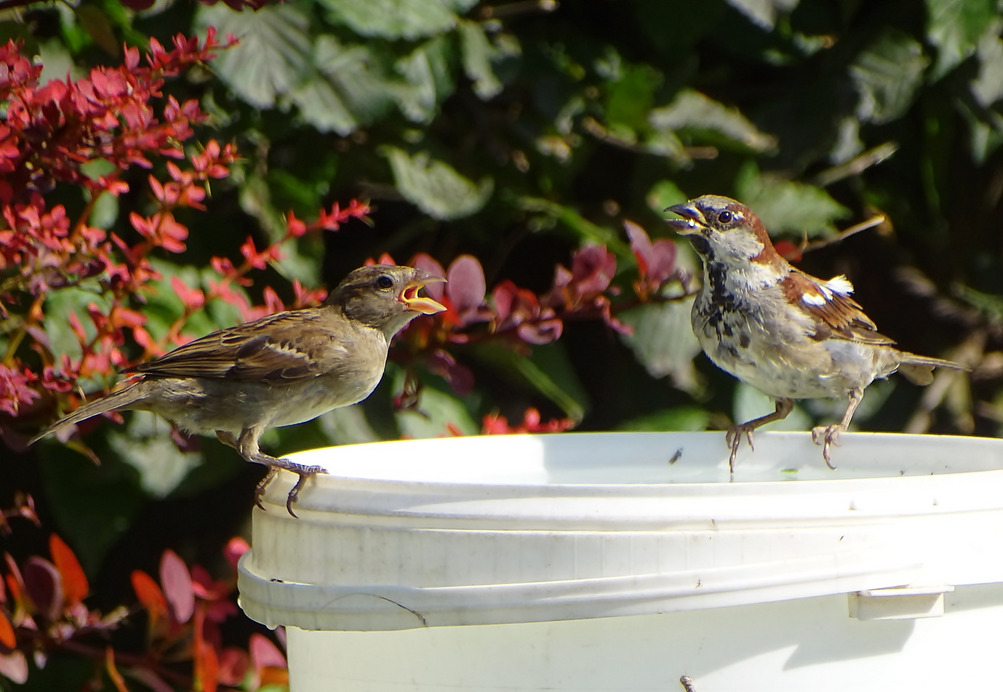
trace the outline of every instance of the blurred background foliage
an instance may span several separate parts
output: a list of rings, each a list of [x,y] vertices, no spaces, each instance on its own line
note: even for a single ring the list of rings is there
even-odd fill
[[[615,283],[627,295],[639,272],[623,224],[632,221],[654,238],[672,238],[662,221],[664,207],[708,192],[733,196],[750,205],[801,268],[825,278],[843,272],[855,283],[857,299],[884,332],[910,351],[956,359],[974,368],[968,379],[945,378],[924,391],[898,380],[875,383],[854,421],[858,429],[998,435],[1003,421],[1003,110],[1003,13],[997,0],[905,0],[829,2],[818,0],[628,0],[479,2],[472,0],[296,0],[284,3],[215,3],[84,0],[77,4],[3,2],[0,38],[18,40],[44,63],[43,79],[82,75],[95,65],[120,64],[123,43],[145,48],[151,35],[167,45],[173,34],[234,34],[240,43],[164,87],[181,101],[194,97],[211,116],[195,137],[233,143],[241,157],[226,178],[212,183],[204,214],[186,214],[187,252],[156,259],[157,271],[195,283],[213,256],[232,256],[248,234],[262,247],[281,240],[283,253],[247,289],[256,303],[267,285],[290,302],[294,279],[309,288],[329,286],[367,259],[386,253],[401,263],[422,252],[446,266],[465,253],[480,260],[489,290],[506,279],[543,295],[579,248],[603,244],[617,259]],[[312,424],[270,432],[263,443],[273,453],[356,441],[479,432],[488,416],[520,421],[531,407],[546,420],[569,419],[577,430],[715,430],[773,409],[767,399],[716,370],[701,355],[690,332],[687,294],[699,281],[698,263],[686,243],[679,243],[680,281],[666,287],[666,301],[614,303],[614,313],[633,333],[620,333],[601,319],[567,320],[557,342],[511,349],[489,341],[448,345],[450,354],[473,374],[472,388],[460,394],[441,375],[419,365],[417,405],[398,409],[411,367],[392,362],[378,392],[362,405],[330,413]],[[123,427],[106,421],[86,437],[102,465],[53,441],[28,451],[11,435],[4,436],[2,501],[18,490],[32,492],[43,518],[76,549],[100,597],[110,599],[129,566],[154,564],[167,545],[189,558],[211,561],[229,537],[245,529],[253,486],[260,472],[214,441],[180,452],[162,422],[129,414]],[[289,210],[302,219],[351,198],[370,202],[372,227],[355,221],[336,231],[285,240]],[[113,229],[150,201],[139,181],[128,195],[104,198],[92,213]],[[185,308],[169,291],[143,307],[151,333],[160,336]],[[803,402],[785,425],[798,430],[841,414],[844,402]],[[219,303],[191,318],[185,332],[198,334],[239,321],[239,313]],[[45,306],[55,315],[82,309],[67,296]],[[28,436],[55,413],[51,408],[20,424]],[[840,231],[879,215],[881,224],[843,238]],[[53,344],[66,342],[55,326]],[[61,201],[79,210],[80,198]]]

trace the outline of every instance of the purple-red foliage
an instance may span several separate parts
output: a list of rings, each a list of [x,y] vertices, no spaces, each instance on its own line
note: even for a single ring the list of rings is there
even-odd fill
[[[613,282],[617,268],[617,257],[604,246],[592,245],[581,248],[573,254],[570,269],[558,264],[551,289],[540,295],[504,279],[489,290],[480,260],[470,255],[459,255],[445,268],[428,254],[420,253],[409,260],[409,264],[447,279],[446,284],[431,284],[426,289],[429,295],[447,307],[446,311],[430,319],[413,322],[404,335],[405,349],[411,357],[421,354],[427,367],[446,380],[458,395],[467,395],[474,387],[474,374],[450,351],[456,347],[493,339],[520,351],[560,339],[566,320],[600,319],[616,331],[626,333],[630,329],[616,318],[615,313],[650,300],[658,300],[666,284],[679,279],[674,242],[664,239],[652,242],[640,226],[628,221],[626,227],[638,268],[638,278],[633,282],[634,298],[614,305],[621,291]],[[568,418],[541,424],[538,410],[531,408],[526,411],[522,425],[510,426],[503,416],[486,417],[483,426],[484,434],[507,432],[557,432],[574,426]],[[402,394],[396,400],[397,407],[406,408],[417,405],[420,382],[409,374]],[[388,254],[374,260],[383,263],[395,263]]]
[[[16,324],[12,320],[7,351],[0,360],[0,432],[8,441],[20,439],[10,420],[37,410],[47,397],[73,396],[76,382],[98,376],[108,380],[117,370],[163,352],[189,339],[180,333],[192,314],[216,298],[235,304],[246,320],[286,308],[271,287],[264,290],[264,305],[254,306],[238,287],[251,284],[248,274],[280,258],[280,244],[311,232],[336,229],[350,219],[365,219],[369,207],[353,200],[346,208],[336,204],[309,224],[289,214],[286,236],[261,249],[249,236],[240,247],[241,262],[215,256],[210,264],[220,275],[206,287],[187,286],[178,276],[170,277],[170,287],[183,303],[185,312],[157,339],[146,330],[146,317],[138,308],[155,289],[155,282],[162,278],[149,261],[157,253],[184,253],[190,229],[177,218],[178,209],[204,211],[209,181],[226,178],[238,157],[235,146],[211,140],[193,149],[184,146],[194,138],[194,127],[208,118],[194,99],[180,103],[162,93],[165,79],[213,58],[214,52],[236,43],[232,36],[220,43],[211,27],[203,40],[177,35],[169,51],[153,38],[144,59],[136,48],[125,47],[122,66],[94,68],[87,77],[38,83],[41,67],[22,54],[20,45],[11,41],[0,47],[0,101],[8,110],[0,135],[0,317],[9,318],[12,311],[20,317]],[[88,325],[71,313],[68,326],[79,342],[80,356],[52,353],[45,329],[44,300],[54,291],[86,284],[104,299],[87,306]],[[125,215],[135,236],[90,224],[91,212],[101,195],[120,196],[131,187],[122,174],[137,167],[152,170],[145,178],[154,207],[148,214],[133,210]],[[72,219],[65,205],[48,203],[52,193],[76,188],[84,198],[84,209]],[[294,283],[292,308],[312,304],[324,294]],[[26,361],[26,352],[33,351],[41,365]],[[156,161],[164,162],[163,173],[152,172]]]
[[[0,676],[20,685],[29,679],[29,657],[37,668],[45,668],[51,655],[61,651],[96,661],[94,689],[103,689],[102,672],[117,690],[126,691],[125,677],[141,681],[147,688],[164,692],[178,688],[211,691],[223,686],[256,689],[267,684],[288,684],[285,657],[277,645],[259,632],[250,635],[244,648],[224,645],[220,627],[238,613],[234,600],[237,560],[249,548],[243,539],[233,538],[223,551],[231,570],[225,580],[216,580],[199,564],[190,568],[173,550],[162,553],[157,579],[138,569],[130,575],[136,602],[133,607],[120,606],[104,614],[86,604],[91,587],[73,550],[56,534],[49,535],[49,557],[33,555],[19,563],[10,553],[4,553],[0,573]],[[137,619],[145,612],[146,646],[142,654],[119,651],[108,644],[108,635],[128,621]],[[29,500],[2,514],[4,521],[14,515],[37,521]]]

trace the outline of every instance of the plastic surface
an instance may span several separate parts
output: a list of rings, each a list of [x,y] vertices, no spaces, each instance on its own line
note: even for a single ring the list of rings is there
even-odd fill
[[[683,692],[679,677],[689,675],[697,692],[994,692],[1000,689],[998,631],[1003,618],[1003,589],[997,585],[962,587],[946,595],[946,614],[939,618],[885,621],[861,621],[847,617],[847,596],[831,596],[713,609],[614,618],[471,627],[449,627],[383,632],[308,632],[289,627],[287,633],[292,692],[512,692],[516,691],[609,692]]]
[[[731,481],[721,433],[604,433],[454,438],[345,446],[292,455],[300,463],[324,465],[330,472],[304,488],[292,519],[282,506],[293,477],[284,473],[265,495],[267,510],[254,512],[252,546],[240,564],[241,605],[250,617],[271,626],[288,625],[293,691],[329,689],[332,674],[343,690],[549,689],[574,690],[678,689],[678,675],[693,676],[698,689],[936,689],[916,686],[869,687],[846,675],[883,677],[907,649],[924,657],[952,641],[967,666],[987,636],[981,632],[961,641],[958,628],[1003,615],[1003,441],[981,438],[846,434],[832,456],[839,469],[829,471],[807,433],[758,433],[755,454],[744,447]],[[842,667],[795,675],[788,669],[813,629]],[[664,655],[628,672],[636,653],[650,649],[653,636]],[[938,681],[924,661],[909,662],[917,680]],[[731,654],[721,650],[738,632],[753,640]],[[515,678],[511,663],[525,646],[547,656],[527,655]],[[614,676],[589,672],[598,660],[618,667]],[[762,688],[740,664],[755,659]],[[701,650],[680,658],[693,637],[703,642]],[[881,641],[869,654],[859,648],[860,639]],[[966,609],[965,618],[951,611],[952,598]]]

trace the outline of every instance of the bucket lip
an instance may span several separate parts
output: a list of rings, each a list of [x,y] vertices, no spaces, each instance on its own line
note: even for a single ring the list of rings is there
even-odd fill
[[[407,483],[417,486],[460,487],[479,485],[508,489],[545,487],[553,490],[597,488],[677,487],[739,493],[752,485],[759,488],[816,485],[833,488],[835,484],[887,480],[907,483],[910,479],[941,478],[977,473],[990,474],[1003,473],[1003,439],[976,436],[856,432],[846,433],[840,438],[843,444],[850,441],[870,447],[921,445],[924,453],[932,446],[959,445],[994,447],[999,463],[990,464],[969,458],[954,449],[949,463],[926,463],[920,468],[890,464],[887,473],[880,473],[881,468],[865,469],[867,475],[857,475],[860,470],[838,447],[834,456],[835,469],[826,468],[817,447],[810,443],[810,434],[805,432],[777,431],[758,432],[755,439],[758,452],[742,445],[733,476],[729,474],[725,446],[696,463],[717,472],[704,480],[688,480],[685,474],[658,480],[629,481],[576,479],[561,481],[562,476],[516,481],[495,480],[490,474],[481,479],[461,477],[425,478],[422,467],[429,459],[420,459],[402,476],[384,474],[387,455],[404,456],[432,448],[459,448],[533,442],[544,448],[551,446],[559,453],[574,440],[626,443],[633,441],[661,442],[665,468],[676,466],[671,460],[676,452],[684,452],[692,442],[713,449],[724,433],[718,432],[610,432],[523,433],[380,441],[315,448],[284,455],[297,463],[323,466],[328,470],[321,479],[336,479],[360,484]],[[799,460],[801,466],[771,462],[767,445],[804,447],[807,440],[809,453]],[[563,471],[586,470],[588,465],[562,458],[558,464]],[[613,473],[639,465],[619,461],[606,467]],[[756,476],[766,471],[775,476],[767,479]],[[646,460],[640,465],[651,466],[653,462]]]
[[[313,477],[301,493],[293,519],[283,507],[295,477],[284,471],[266,489],[263,508],[252,511],[252,549],[243,556],[237,582],[245,612],[260,623],[326,630],[366,630],[579,619],[721,607],[908,585],[957,585],[1003,581],[1003,558],[984,547],[1003,527],[1003,439],[876,434],[848,434],[834,456],[841,468],[829,472],[808,433],[757,433],[755,453],[744,446],[738,460],[738,482],[728,483],[728,452],[721,433],[644,433],[573,433],[400,441],[347,446],[292,456],[295,461],[314,463],[323,454],[343,453],[327,465],[334,475]],[[453,475],[473,466],[495,466],[496,475],[479,484]],[[799,468],[797,481],[777,479],[777,466],[790,462]],[[410,451],[404,480],[378,475],[401,467],[399,453]],[[453,457],[430,469],[443,448]],[[685,451],[675,464],[667,463],[681,445]],[[654,482],[661,471],[673,482]],[[506,464],[520,467],[505,476]]]
[[[749,503],[755,503],[757,522],[802,517],[824,521],[850,513],[858,518],[965,511],[996,506],[1003,491],[1003,439],[878,433],[849,433],[842,440],[835,472],[826,468],[808,433],[772,432],[757,434],[754,454],[744,445],[731,482],[722,433],[599,433],[481,436],[395,441],[324,448],[288,455],[295,462],[326,465],[329,473],[316,476],[301,494],[296,513],[352,515],[370,517],[467,518],[476,522],[493,517],[499,503],[511,504],[510,525],[542,525],[557,517],[590,525],[612,516],[645,515],[637,527],[660,522],[706,522],[711,515],[721,524],[751,518]],[[281,506],[295,478],[285,471],[271,483],[264,497],[265,504]],[[494,470],[482,477],[470,472],[472,450]],[[781,453],[801,464],[794,473],[785,473],[773,454]],[[667,462],[679,446],[686,450],[674,466]],[[917,467],[911,446],[919,445],[924,459]],[[441,462],[430,454],[443,449],[453,458]],[[607,459],[610,450],[616,450],[620,458]],[[576,455],[583,448],[595,458]],[[854,462],[854,453],[867,453]]]

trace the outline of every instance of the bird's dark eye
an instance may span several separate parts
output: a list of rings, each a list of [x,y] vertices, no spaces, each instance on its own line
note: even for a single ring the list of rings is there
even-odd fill
[[[390,276],[384,275],[380,275],[376,280],[376,286],[380,289],[387,289],[391,288],[394,284],[393,280]]]
[[[733,213],[727,210],[719,212],[718,218],[718,222],[722,225],[727,225],[732,222],[734,217]]]

